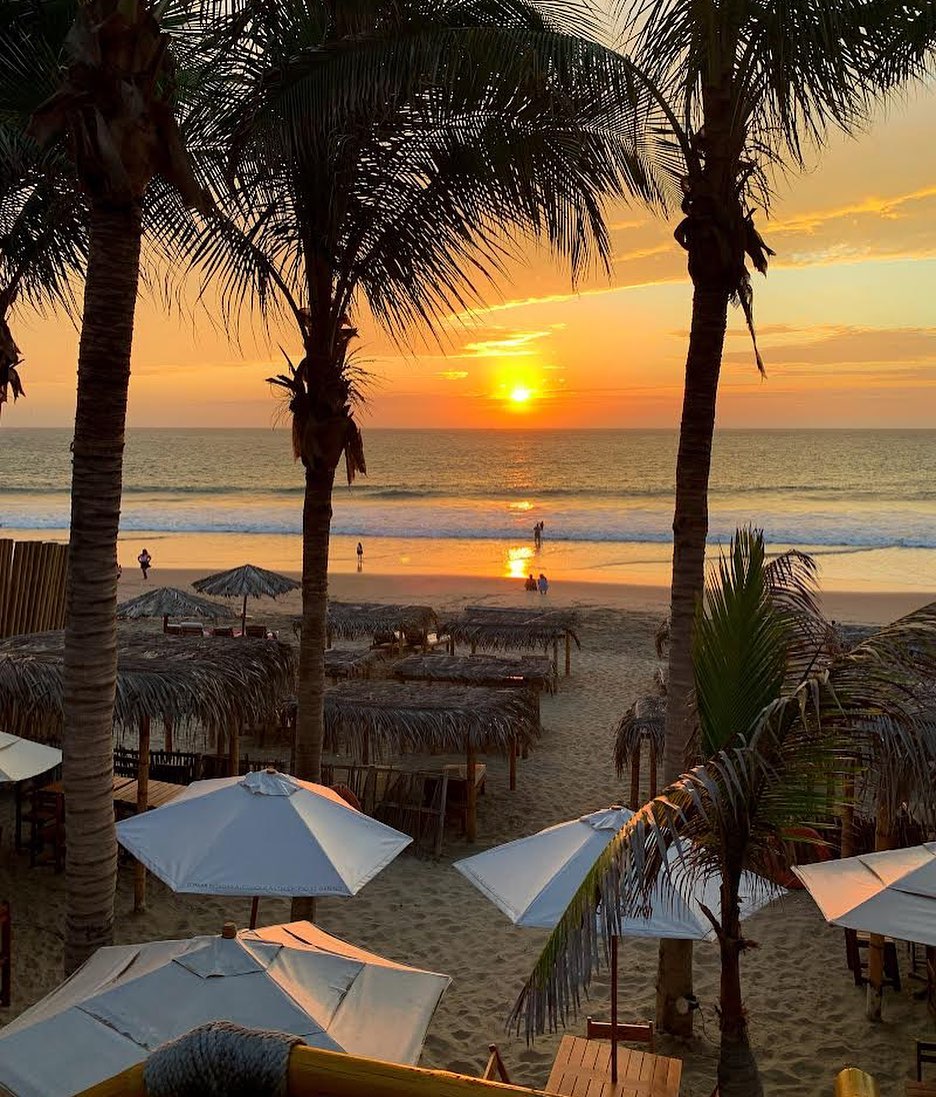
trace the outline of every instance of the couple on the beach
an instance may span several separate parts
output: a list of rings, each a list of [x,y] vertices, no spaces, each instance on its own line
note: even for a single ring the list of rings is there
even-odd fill
[[[534,592],[538,590],[543,596],[547,593],[549,584],[545,575],[540,572],[538,581],[531,572],[525,583],[525,590]]]

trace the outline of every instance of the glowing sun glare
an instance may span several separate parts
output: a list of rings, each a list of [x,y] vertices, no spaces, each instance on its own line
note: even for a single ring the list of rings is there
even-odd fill
[[[528,403],[532,395],[532,390],[522,385],[518,385],[513,388],[510,393],[510,399],[513,403],[522,404]]]

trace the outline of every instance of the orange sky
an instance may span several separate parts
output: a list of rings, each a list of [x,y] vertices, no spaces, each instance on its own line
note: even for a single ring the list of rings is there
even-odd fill
[[[758,378],[740,313],[733,312],[720,393],[719,418],[722,427],[883,426],[933,427],[936,418],[936,92],[918,92],[858,141],[835,140],[815,171],[782,185],[771,221],[760,227],[778,254],[767,281],[756,277],[755,306],[768,380]],[[488,297],[490,308],[452,323],[447,348],[426,347],[416,334],[412,352],[397,349],[362,316],[360,355],[374,376],[364,426],[509,427],[676,427],[678,422],[690,297],[683,254],[672,240],[672,224],[656,221],[638,208],[623,208],[612,213],[616,262],[613,278],[593,277],[574,294],[566,274],[540,253]],[[201,310],[188,319],[166,318],[154,301],[142,300],[138,312],[130,406],[131,426],[267,426],[277,407],[262,379],[280,367],[279,341],[293,354],[296,344],[289,331],[260,343],[248,335],[234,348]],[[4,426],[65,426],[73,417],[77,336],[66,321],[19,314],[14,332],[27,360],[22,374],[29,398],[4,414]]]

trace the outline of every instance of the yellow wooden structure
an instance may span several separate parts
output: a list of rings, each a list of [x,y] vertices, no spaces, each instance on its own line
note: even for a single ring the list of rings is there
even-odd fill
[[[834,1097],[880,1097],[880,1090],[877,1082],[872,1076],[857,1068],[849,1067],[842,1070],[838,1075],[835,1082]]]
[[[287,1092],[290,1097],[419,1097],[547,1097],[543,1092],[475,1077],[391,1063],[297,1045],[290,1054]],[[79,1097],[147,1097],[143,1080],[145,1064],[141,1063],[84,1091]]]

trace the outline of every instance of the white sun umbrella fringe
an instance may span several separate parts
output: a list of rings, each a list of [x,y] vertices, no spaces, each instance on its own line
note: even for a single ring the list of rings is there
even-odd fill
[[[117,825],[117,841],[175,892],[254,897],[251,925],[255,925],[258,896],[353,896],[412,842],[411,838],[349,806],[335,791],[270,769],[237,777],[193,782],[175,799],[157,809],[128,818]]]
[[[250,1029],[273,1029],[300,1037],[306,1045],[372,1058],[413,1064],[418,1061],[432,1016],[451,978],[399,964],[332,937],[306,921],[238,933],[232,924],[225,925],[222,935],[101,948],[60,987],[0,1030],[0,1088],[21,1097],[70,1097],[146,1059],[152,1050],[200,1025],[223,1019]]]

